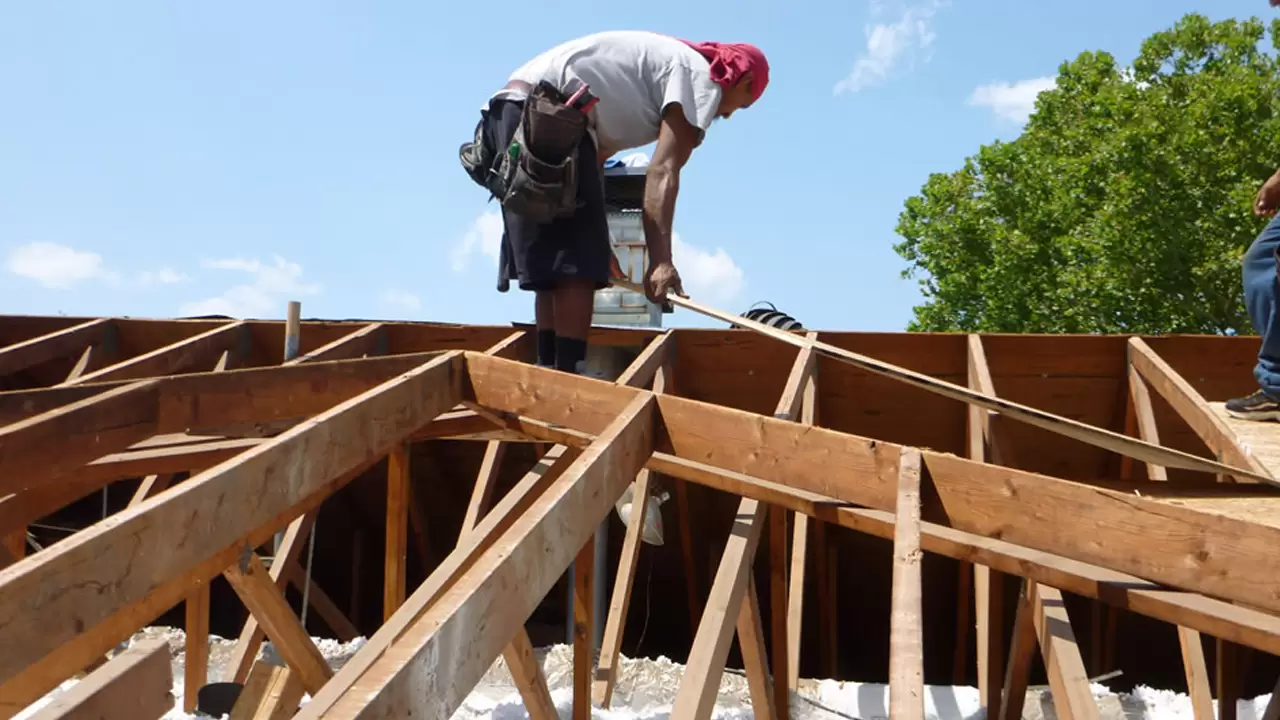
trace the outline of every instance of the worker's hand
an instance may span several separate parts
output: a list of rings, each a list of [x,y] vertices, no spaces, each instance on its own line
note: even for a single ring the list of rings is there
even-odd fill
[[[622,270],[620,263],[616,255],[611,253],[610,262],[610,273],[612,278],[624,280],[628,279],[626,274]]]
[[[651,266],[645,277],[644,286],[645,294],[650,301],[656,304],[664,303],[669,289],[681,297],[687,298],[688,296],[683,290],[679,274],[673,264],[667,262],[655,264]]]
[[[1280,207],[1280,171],[1276,172],[1260,188],[1255,199],[1254,209],[1255,215],[1274,215]]]

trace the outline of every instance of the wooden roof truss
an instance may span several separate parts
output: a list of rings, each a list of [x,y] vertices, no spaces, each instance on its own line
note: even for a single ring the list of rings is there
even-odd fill
[[[672,479],[677,499],[690,482],[740,497],[735,522],[706,599],[697,610],[697,630],[672,717],[709,718],[731,643],[739,642],[757,717],[786,719],[788,691],[795,687],[805,554],[812,528],[836,526],[891,539],[894,547],[890,657],[891,715],[903,719],[923,715],[920,553],[936,553],[968,563],[960,599],[975,604],[980,693],[991,717],[1019,717],[1033,652],[1043,655],[1059,714],[1079,718],[1099,715],[1061,594],[1070,592],[1176,625],[1197,717],[1213,717],[1212,697],[1233,697],[1229,676],[1210,689],[1200,632],[1233,646],[1280,654],[1280,528],[1161,499],[1153,389],[1233,472],[1207,477],[1200,491],[1267,495],[1271,471],[1249,453],[1192,387],[1143,338],[1128,339],[1131,443],[1115,444],[1124,477],[1143,462],[1147,484],[1071,480],[1020,470],[1007,432],[1021,405],[999,405],[980,336],[967,336],[967,458],[819,427],[818,333],[803,334],[772,416],[673,395],[673,358],[682,331],[628,333],[645,348],[614,383],[565,374],[523,363],[532,348],[524,329],[357,323],[308,325],[300,354],[281,364],[252,359],[254,342],[283,343],[281,322],[175,321],[149,326],[150,342],[136,341],[147,321],[45,318],[43,333],[33,318],[9,321],[24,338],[0,348],[0,412],[0,716],[8,718],[85,668],[98,668],[77,689],[81,704],[154,666],[152,646],[105,660],[111,649],[178,603],[187,603],[189,689],[203,678],[199,613],[208,614],[208,582],[222,574],[252,613],[236,646],[235,677],[255,688],[292,687],[275,698],[312,694],[298,718],[449,718],[497,657],[505,656],[533,718],[552,720],[556,713],[523,624],[568,567],[575,567],[574,718],[588,717],[588,702],[607,706],[617,679],[621,627],[630,596],[643,512],[629,525],[597,662],[590,646],[593,532],[631,482],[642,497],[656,476]],[[384,458],[389,458],[385,623],[344,667],[331,672],[283,596],[283,587],[302,573],[297,558],[321,503]],[[457,547],[418,589],[404,587],[404,554],[411,532],[406,444],[436,438],[472,438],[488,445]],[[60,507],[125,477],[146,477],[129,507],[41,551],[27,553],[25,527]],[[541,442],[543,458],[510,492],[494,498],[493,469],[508,442]],[[264,635],[273,639],[289,669],[257,672],[252,660]],[[769,537],[769,586],[757,588],[751,571],[762,537]],[[997,588],[1011,576],[1021,583],[1020,604],[1002,608]],[[315,587],[310,602],[340,627],[342,613]],[[280,532],[284,539],[269,570],[255,551]],[[387,354],[393,333],[423,338],[414,349]],[[997,631],[1006,612],[1017,616],[1008,648]],[[759,592],[787,612],[761,617]],[[262,717],[280,711],[256,696]],[[133,348],[118,347],[132,326]],[[622,341],[600,330],[595,341]],[[44,379],[22,374],[44,367]]]

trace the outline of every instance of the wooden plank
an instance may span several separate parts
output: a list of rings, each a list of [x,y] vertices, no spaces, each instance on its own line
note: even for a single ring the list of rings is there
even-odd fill
[[[773,720],[776,716],[772,683],[768,670],[769,666],[764,653],[765,641],[757,588],[752,574],[747,575],[747,585],[736,622],[740,649],[743,656],[754,720]]]
[[[633,489],[631,516],[626,528],[610,603],[592,690],[593,700],[599,707],[608,708],[618,675],[618,662],[625,624],[626,612],[629,604],[647,509],[647,499],[650,493],[651,472],[643,469],[638,476]]]
[[[80,376],[67,384],[80,385],[108,381],[128,380],[175,374],[191,367],[208,366],[225,350],[233,350],[242,341],[243,333],[249,332],[244,321],[235,321],[180,341]]]
[[[256,553],[249,550],[240,563],[234,564],[222,573],[271,640],[279,655],[298,676],[302,685],[308,692],[315,693],[333,676],[331,669],[291,608],[280,589],[272,579]]]
[[[168,644],[162,639],[140,640],[88,675],[31,716],[29,720],[158,720],[173,709],[171,656]]]
[[[50,484],[66,474],[105,454],[117,451],[158,432],[157,380],[141,380],[0,428],[0,495]]]
[[[283,365],[288,366],[320,361],[328,361],[355,358],[365,355],[377,355],[380,344],[385,343],[386,323],[377,322],[366,325],[340,338],[309,352],[285,361]]]
[[[483,512],[491,503],[491,499],[507,446],[502,441],[489,441],[486,445],[473,493],[470,498],[463,522],[464,531],[477,525],[479,518]]]
[[[922,521],[922,546],[926,551],[992,568],[1004,574],[1023,576],[1078,595],[1104,601],[1116,607],[1173,623],[1275,654],[1280,654],[1280,617],[1199,595],[1167,588],[1131,575],[1044,552]],[[737,495],[785,507],[823,521],[888,539],[893,538],[893,514],[885,511],[848,507],[848,503],[823,495],[656,451],[646,466],[654,471]],[[510,421],[532,435],[552,441],[584,446],[593,436],[519,416]]]
[[[643,387],[648,385],[655,376],[657,372],[674,354],[674,348],[675,342],[673,332],[670,329],[650,342],[617,378],[615,382],[620,385],[635,387]]]
[[[257,661],[253,667],[244,686],[231,711],[229,720],[286,720],[295,713],[304,694],[304,689],[296,674],[287,668]]]
[[[1018,470],[982,464],[933,451],[922,451],[922,458],[938,492],[936,510],[926,509],[925,518],[977,535],[993,537],[1176,587],[1280,613],[1280,598],[1267,578],[1280,573],[1280,558],[1271,550],[1280,543],[1280,529],[1130,494]],[[871,447],[887,443],[821,428],[814,428],[663,394],[657,398],[672,454],[875,509],[892,509],[896,489],[874,477]],[[598,415],[643,392],[573,376],[551,383],[545,369],[468,355],[474,403],[506,412],[533,416],[590,433],[598,427]],[[829,468],[842,467],[845,472],[834,476]]]
[[[923,647],[920,527],[921,463],[919,451],[902,447],[895,458],[886,452],[880,454],[879,471],[894,478],[899,486],[896,504],[892,583],[892,611],[890,623],[890,716],[907,720],[924,718]]]
[[[1131,363],[1127,370],[1129,390],[1134,411],[1135,428],[1140,438],[1155,445],[1160,443],[1158,430],[1156,423],[1149,390],[1141,375]],[[1152,463],[1146,463],[1148,479],[1155,481],[1168,481],[1167,471],[1163,466]]]
[[[798,690],[800,654],[800,642],[802,634],[806,561],[808,551],[810,516],[797,512],[794,516],[791,562],[787,609],[787,644],[788,662],[787,687],[789,692]],[[801,408],[801,423],[812,426],[816,421],[817,400],[816,367],[805,386]],[[825,577],[824,571],[820,576]]]
[[[128,509],[55,545],[33,561],[0,571],[0,604],[23,622],[0,622],[0,645],[8,649],[0,658],[0,684],[67,641],[149,594],[158,580],[183,575],[225,550],[239,548],[246,533],[265,524],[366,461],[370,455],[382,455],[460,399],[462,374],[458,354],[447,353],[329,410],[230,462],[210,469],[138,507]],[[184,530],[179,538],[172,535],[174,527]],[[205,578],[210,578],[223,568],[214,568]],[[215,375],[231,376],[235,370]],[[98,591],[111,586],[110,594]]]
[[[1140,338],[1134,337],[1128,341],[1128,355],[1130,364],[1182,417],[1220,460],[1250,470],[1259,477],[1253,478],[1263,482],[1275,482],[1268,470],[1251,455],[1242,451],[1236,443],[1233,434],[1219,418],[1210,410],[1203,397],[1165,361]],[[1138,458],[1150,463],[1174,466],[1174,463],[1162,463],[1155,459]],[[1230,475],[1229,471],[1206,469],[1207,472],[1219,472]]]
[[[334,685],[344,692],[332,709],[333,717],[450,717],[496,656],[561,575],[563,570],[612,509],[613,502],[647,459],[652,449],[654,414],[653,396],[646,393],[628,406],[545,493],[535,501],[462,577],[456,587],[430,606],[394,643],[396,649],[381,656],[353,686]],[[328,707],[319,703],[321,692],[296,717],[300,720],[319,717]],[[410,602],[401,611],[407,618],[418,614]],[[385,626],[375,637],[384,632],[395,634],[395,626]],[[476,632],[483,621],[484,632]]]
[[[571,714],[572,720],[591,720],[590,684],[593,666],[594,590],[594,580],[595,534],[589,535],[573,562],[573,605],[572,650],[573,654],[572,683],[573,692]]]
[[[1017,604],[1010,650],[1008,654],[1008,661],[1002,682],[1002,693],[999,716],[1000,720],[1020,720],[1023,716],[1023,712],[1032,664],[1037,643],[1035,613],[1030,588],[1034,583],[1027,581],[1023,581]]]
[[[805,338],[749,319],[705,306],[686,298],[669,295],[671,302],[686,308],[763,334],[775,339],[801,348],[810,347],[824,355],[869,372],[903,382],[932,393],[982,407],[1036,427],[1146,462],[1153,462],[1167,466],[1213,473],[1221,473],[1276,484],[1276,480],[1247,466],[1235,467],[1207,460],[1188,453],[1152,445],[1109,430],[1097,427],[1014,402],[990,396],[980,392],[822,342]],[[624,280],[612,280],[614,284],[640,292],[639,286]]]
[[[408,510],[410,475],[409,447],[405,442],[395,447],[388,457],[384,574],[383,611],[384,621],[392,616],[404,601],[406,590],[406,563],[408,548]]]
[[[1052,699],[1057,716],[1066,720],[1096,720],[1099,716],[1098,705],[1092,694],[1089,681],[1060,591],[1042,584],[1034,583],[1028,586],[1035,630],[1051,688]]]
[[[183,704],[185,712],[190,713],[195,711],[199,691],[208,681],[210,601],[210,590],[208,582],[200,582],[184,601],[185,619],[184,629],[185,633],[184,690]]]
[[[309,605],[342,642],[348,642],[360,636],[361,632],[343,612],[323,588],[317,582],[313,576],[310,580],[309,597]],[[285,570],[287,582],[301,593],[306,581],[305,570],[297,561],[288,564]]]
[[[978,682],[981,707],[993,715],[999,711],[1004,679],[1004,589],[1006,582],[1004,574],[985,565],[962,562],[961,572],[965,571],[965,565],[972,567],[976,626],[976,641]],[[967,409],[967,450],[969,459],[986,463],[990,446],[990,460],[997,464],[1014,465],[1003,444],[992,434],[989,411],[970,404]],[[967,337],[967,373],[969,386],[989,395],[997,395],[994,386],[981,337],[970,333]]]
[[[131,385],[153,384],[161,400],[159,426],[152,434],[182,433],[207,434],[207,428],[240,423],[263,423],[278,420],[296,420],[324,411],[397,375],[407,372],[447,353],[429,352],[404,355],[314,363],[287,367],[244,368],[217,372],[192,373],[145,380],[123,380],[31,390],[0,392],[0,426],[26,420],[51,410],[63,409],[77,402]]]
[[[1214,720],[1215,716],[1213,700],[1201,634],[1194,630],[1179,625],[1178,635],[1191,704],[1195,720]]]
[[[739,504],[731,530],[672,706],[672,716],[692,720],[707,720],[714,708],[730,644],[734,638],[735,621],[739,616],[739,608],[747,589],[747,579],[751,571],[751,560],[758,545],[765,522],[767,505],[751,499],[743,499]]]
[[[296,566],[302,547],[314,524],[315,518],[314,514],[308,513],[290,522],[277,549],[269,572],[278,588],[284,586],[291,566]],[[225,669],[225,681],[242,683],[246,682],[265,635],[264,631],[254,616],[250,614],[242,628]]]
[[[0,348],[0,377],[21,371],[52,360],[58,359],[98,343],[115,321],[110,318],[97,318],[63,329]]]

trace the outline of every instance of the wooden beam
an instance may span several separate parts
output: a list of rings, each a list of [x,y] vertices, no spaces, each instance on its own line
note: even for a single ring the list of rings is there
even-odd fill
[[[892,586],[892,613],[890,623],[890,715],[895,718],[924,720],[923,647],[920,528],[921,464],[919,451],[902,447],[894,458],[887,451],[879,454],[878,471],[892,477],[897,483]]]
[[[811,517],[802,513],[794,513],[792,549],[787,609],[787,690],[792,693],[798,689],[805,579]],[[817,409],[817,369],[816,363],[802,393],[800,423],[811,426],[816,423]],[[818,575],[825,578],[825,567]]]
[[[1148,345],[1141,338],[1133,337],[1128,340],[1128,357],[1131,365],[1175,410],[1190,426],[1220,461],[1244,468],[1264,477],[1254,479],[1273,482],[1269,471],[1254,457],[1240,448],[1229,428],[1209,407],[1201,395]],[[1152,458],[1149,463],[1172,465]],[[1214,469],[1204,468],[1209,473]]]
[[[668,298],[674,303],[703,314],[750,329],[779,341],[801,348],[812,348],[826,356],[866,371],[908,384],[931,393],[982,407],[1035,427],[1146,462],[1156,462],[1167,466],[1213,473],[1224,473],[1268,483],[1277,483],[1269,474],[1259,473],[1246,467],[1233,467],[1167,448],[1153,446],[1125,435],[999,398],[819,341],[813,340],[736,315],[705,306],[689,299],[672,295]],[[640,291],[639,286],[624,280],[612,280],[614,284]]]
[[[571,714],[572,720],[591,720],[591,708],[590,686],[593,667],[594,585],[595,534],[591,533],[578,551],[572,565],[573,570],[572,683],[572,703]]]
[[[68,355],[98,343],[114,322],[111,318],[98,318],[27,340],[0,348],[0,378]]]
[[[981,706],[991,715],[999,711],[1004,679],[1004,591],[1007,581],[1002,573],[985,565],[969,563],[961,561],[961,572],[972,566],[976,627],[976,641],[978,682]],[[970,460],[986,463],[990,446],[990,460],[997,464],[1014,465],[1005,447],[991,431],[990,414],[984,409],[970,404],[967,416],[967,449]],[[970,333],[967,337],[967,365],[969,386],[989,395],[996,394],[981,337]]]
[[[1060,591],[1039,583],[1033,583],[1028,585],[1035,630],[1051,689],[1052,699],[1057,716],[1068,720],[1096,720],[1099,716],[1098,705],[1092,694],[1089,681]]]
[[[360,357],[364,355],[381,355],[379,347],[385,343],[386,323],[376,322],[365,326],[314,350],[285,361],[283,365],[288,366],[320,361],[340,360]]]
[[[50,484],[69,472],[105,454],[120,450],[156,433],[158,427],[157,380],[143,380],[102,393],[0,428],[0,496]]]
[[[185,713],[195,712],[199,691],[208,681],[210,601],[210,590],[208,582],[200,582],[192,592],[187,595],[184,604],[185,617],[184,630],[185,637],[184,692],[183,704]]]
[[[674,356],[675,339],[672,331],[668,330],[648,343],[638,356],[615,380],[616,384],[633,387],[645,387],[653,380],[658,370]]]
[[[1103,600],[1111,605],[1168,622],[1192,627],[1201,632],[1275,654],[1280,654],[1280,617],[1188,592],[1169,589],[1135,576],[929,522],[922,522],[922,545],[926,551],[992,568],[1005,574],[1023,576],[1081,596]],[[656,451],[646,465],[650,470],[740,496],[782,506],[825,522],[888,539],[893,538],[893,514],[887,511],[849,507],[849,503],[824,495]],[[508,421],[533,437],[583,447],[593,439],[591,435],[523,417],[514,417]]]
[[[739,504],[726,546],[673,703],[672,716],[692,720],[707,720],[714,708],[730,644],[734,637],[735,621],[740,617],[739,608],[748,589],[751,562],[763,529],[768,506],[752,499],[743,499]],[[768,698],[769,693],[752,692]],[[740,641],[744,633],[739,632]]]
[[[292,670],[297,673],[303,687],[310,693],[318,692],[333,674],[331,669],[315,644],[305,630],[278,586],[273,580],[255,552],[247,548],[242,560],[224,571],[223,575],[271,640],[276,650]]]
[[[388,457],[384,574],[383,611],[384,621],[392,616],[404,601],[406,592],[406,569],[409,512],[407,507],[411,477],[409,448],[406,442],[395,447]]]
[[[477,525],[480,517],[491,503],[493,493],[506,449],[506,445],[500,441],[489,441],[486,445],[476,482],[465,513],[462,527],[464,532]]]
[[[1200,632],[1179,625],[1178,635],[1191,704],[1195,720],[1214,720],[1215,716],[1212,691]]]
[[[286,720],[295,714],[304,694],[304,689],[296,674],[287,668],[257,661],[253,666],[246,682],[231,711],[229,720]]]
[[[234,350],[244,339],[249,328],[244,321],[235,321],[146,353],[80,376],[68,382],[71,386],[115,380],[127,380],[175,374],[191,367],[210,365],[223,351]]]
[[[330,628],[341,641],[348,642],[361,635],[360,631],[322,587],[317,582],[313,576],[310,580],[309,597],[309,606],[316,611],[317,616]],[[307,581],[304,568],[298,561],[288,563],[285,569],[286,581],[301,593]]]
[[[630,518],[627,524],[616,574],[593,685],[593,700],[599,707],[608,708],[619,673],[618,661],[640,547],[650,491],[651,475],[650,470],[641,470],[634,485]]]
[[[0,645],[8,649],[0,658],[0,684],[77,635],[152,592],[158,578],[173,578],[191,571],[221,552],[238,548],[248,532],[267,523],[373,456],[384,454],[461,398],[462,369],[459,354],[447,353],[323,413],[230,462],[211,469],[143,505],[120,512],[109,523],[97,524],[54,546],[33,561],[0,571],[0,604],[23,622],[0,622]],[[79,583],[67,585],[66,577],[78,577]],[[173,527],[184,530],[179,538],[171,534]],[[214,567],[206,579],[222,570]]]
[[[32,418],[48,411],[65,409],[75,403],[130,386],[152,386],[160,399],[159,427],[151,434],[184,433],[199,435],[209,428],[225,425],[304,419],[447,353],[428,352],[383,357],[311,363],[286,367],[277,366],[182,374],[145,380],[123,380],[31,390],[0,392],[0,427]]]
[[[1027,693],[1032,662],[1037,644],[1035,610],[1031,588],[1035,583],[1031,581],[1023,580],[1016,609],[1011,645],[1002,682],[1002,694],[999,706],[1000,711],[998,716],[999,720],[1020,720],[1023,716],[1023,710]]]
[[[1280,599],[1266,579],[1273,570],[1280,575],[1280,558],[1271,549],[1280,544],[1280,529],[1196,509],[1033,473],[979,463],[932,451],[922,451],[922,459],[939,493],[924,518],[962,531],[1003,540],[1180,588],[1280,613]],[[672,454],[871,508],[892,509],[896,493],[891,484],[875,479],[871,447],[886,443],[820,428],[813,428],[664,394],[657,399]],[[551,383],[546,369],[468,354],[474,403],[503,412],[528,415],[590,433],[598,428],[598,417],[642,392],[572,375]],[[842,467],[846,472],[833,476],[830,467]],[[539,388],[536,396],[523,388]]]
[[[1159,436],[1150,395],[1148,388],[1141,375],[1131,363],[1127,366],[1128,385],[1134,412],[1135,428],[1140,438],[1155,445],[1160,443]],[[1155,481],[1168,481],[1167,471],[1163,466],[1147,462],[1146,466],[1148,479]]]
[[[31,716],[30,720],[158,720],[173,709],[171,658],[168,643],[161,638],[139,641],[88,675]]]
[[[456,591],[445,594],[395,640],[395,653],[386,652],[353,685],[330,683],[343,694],[334,705],[322,702],[321,692],[296,717],[300,720],[317,717],[331,707],[334,716],[359,717],[450,717],[492,661],[553,585],[596,528],[612,509],[613,501],[644,464],[652,449],[654,414],[653,396],[647,393],[635,399],[583,454],[460,578]],[[419,610],[409,602],[401,611],[405,617],[415,617]],[[396,634],[395,626],[384,626],[369,644],[373,645],[379,633]],[[477,633],[478,620],[484,618],[484,631]]]
[[[768,671],[769,665],[767,659],[764,655],[765,641],[757,590],[753,574],[747,573],[747,588],[740,605],[737,626],[739,646],[744,658],[744,664],[752,706],[753,720],[775,720],[774,708],[773,683]]]

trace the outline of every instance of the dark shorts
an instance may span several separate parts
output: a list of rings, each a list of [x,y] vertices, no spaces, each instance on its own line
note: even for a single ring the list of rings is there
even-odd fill
[[[544,224],[539,224],[503,209],[504,231],[499,259],[498,290],[507,292],[511,280],[516,280],[523,291],[553,290],[561,281],[578,279],[591,281],[598,290],[609,286],[612,251],[606,215],[602,171],[595,146],[590,135],[585,135],[578,151],[579,180],[577,196],[581,206],[573,215]],[[494,148],[506,148],[520,122],[523,102],[506,99],[494,99],[484,120],[484,132]]]

